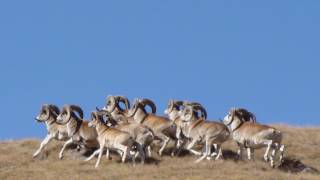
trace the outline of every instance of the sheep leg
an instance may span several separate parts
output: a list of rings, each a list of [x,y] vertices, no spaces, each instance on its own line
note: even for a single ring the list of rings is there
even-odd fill
[[[100,145],[100,150],[99,155],[97,161],[95,165],[95,168],[99,168],[98,167],[100,163],[100,162],[103,152],[105,145],[105,143],[101,144]]]
[[[141,164],[144,164],[146,157],[145,151],[143,147],[139,144],[137,147],[139,153],[136,154],[140,154]]]
[[[34,158],[40,154],[40,153],[44,148],[53,138],[53,136],[49,134],[45,137],[45,138],[41,143],[39,149],[33,154],[33,158]]]
[[[267,148],[264,155],[264,160],[267,161],[268,161],[268,157],[269,151],[271,147],[272,143],[272,140],[266,142],[267,144]]]
[[[205,150],[202,156],[195,161],[195,163],[199,163],[201,161],[208,156],[206,155],[209,155],[209,149],[211,149],[211,144],[209,145],[208,141],[206,141],[205,146]]]
[[[213,144],[214,150],[211,154],[211,155],[206,158],[209,160],[213,157],[219,154],[217,153],[218,145],[217,144]]]
[[[110,149],[108,147],[106,150],[106,158],[107,160],[111,160],[110,151]]]
[[[187,149],[187,150],[196,155],[200,155],[203,153],[193,150],[192,148],[195,144],[197,142],[198,138],[195,138],[191,141],[192,142],[188,144]]]
[[[133,148],[132,149],[133,145],[134,144],[130,145],[127,146],[125,151],[127,152],[129,159],[130,157],[134,166],[135,164],[135,156],[133,155],[132,157],[131,152]]]
[[[99,155],[100,149],[98,149],[94,151],[89,157],[84,160],[84,161],[88,161],[95,157],[98,153]]]
[[[159,155],[162,156],[163,151],[167,145],[169,143],[170,139],[169,137],[165,137],[165,139],[162,146],[159,151]]]
[[[253,158],[253,152],[254,152],[253,148],[248,147],[247,150],[247,152],[248,160],[252,160]]]
[[[73,143],[73,139],[71,138],[65,142],[59,154],[59,159],[62,159],[63,158],[63,154],[66,147],[71,144]]]
[[[122,162],[123,163],[125,163],[126,158],[128,153],[127,154],[128,150],[127,147],[124,146],[124,147],[120,149],[123,149]],[[130,155],[130,152],[129,153]]]
[[[243,149],[244,148],[239,142],[238,145],[239,148],[237,152],[238,155],[238,159],[242,159],[242,155]]]
[[[151,157],[152,155],[151,151],[151,147],[150,144],[147,148],[148,153],[148,157]]]
[[[216,144],[218,145],[215,147],[217,147],[216,150],[217,151],[217,155],[215,159],[216,160],[220,159],[220,158],[222,155],[222,150],[221,145]]]
[[[172,150],[171,155],[172,157],[175,156],[175,153],[176,155],[179,149],[178,145],[179,141],[180,140],[176,140],[174,145],[174,149]]]
[[[284,147],[285,149],[284,145],[281,145],[279,150],[280,152],[280,154],[279,161],[282,162],[284,154]]]

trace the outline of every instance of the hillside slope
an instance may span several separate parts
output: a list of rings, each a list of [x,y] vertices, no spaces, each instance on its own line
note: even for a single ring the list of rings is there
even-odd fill
[[[284,144],[287,146],[285,155],[287,163],[274,169],[270,168],[268,164],[262,161],[262,151],[258,150],[255,154],[255,161],[235,161],[236,146],[231,140],[223,146],[225,159],[216,161],[204,161],[198,164],[192,163],[197,157],[190,155],[184,155],[180,157],[170,157],[168,154],[161,158],[154,153],[154,158],[150,158],[147,164],[133,167],[131,163],[120,164],[118,156],[113,155],[113,160],[107,161],[104,156],[99,168],[95,170],[94,165],[96,158],[89,162],[83,162],[81,154],[71,149],[66,151],[64,160],[58,160],[58,153],[63,143],[54,141],[47,147],[47,151],[34,160],[32,157],[33,152],[38,148],[40,141],[35,139],[30,139],[0,142],[0,180],[11,179],[114,179],[182,179],[212,179],[216,178],[221,179],[302,179],[320,179],[319,173],[311,173],[317,171],[311,168],[309,172],[294,173],[285,171],[297,170],[304,164],[316,169],[320,169],[320,128],[302,128],[283,126],[276,126],[284,132]]]

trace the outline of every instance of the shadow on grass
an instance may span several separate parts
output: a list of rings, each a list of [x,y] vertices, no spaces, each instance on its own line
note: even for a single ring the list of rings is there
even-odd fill
[[[320,174],[319,170],[318,170],[315,168],[307,165],[301,162],[300,160],[292,158],[284,158],[282,162],[278,167],[278,169],[285,172],[294,173],[299,173],[304,172],[316,174]]]
[[[224,150],[223,151],[223,157],[225,160],[229,160],[238,161],[239,160],[238,155],[237,153],[231,150],[226,149]]]

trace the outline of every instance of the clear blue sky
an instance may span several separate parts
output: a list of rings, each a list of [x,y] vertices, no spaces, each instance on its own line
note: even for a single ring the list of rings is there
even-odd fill
[[[320,49],[320,1],[205,1],[189,0],[175,1],[167,0],[123,1],[119,0],[113,1],[42,1],[18,1],[0,1],[0,100],[1,118],[0,139],[31,137],[43,137],[47,133],[44,124],[37,124],[34,119],[43,103],[53,103],[61,106],[66,103],[78,104],[83,108],[87,117],[95,107],[104,105],[106,96],[119,94],[128,96],[131,100],[136,97],[148,97],[156,102],[159,114],[162,114],[169,98],[198,101],[206,106],[210,120],[223,117],[232,106],[245,107],[257,114],[258,121],[269,124],[282,123],[297,125],[320,125],[320,80]]]

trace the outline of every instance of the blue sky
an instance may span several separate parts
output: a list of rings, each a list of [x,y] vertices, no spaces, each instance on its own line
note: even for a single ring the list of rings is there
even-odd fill
[[[0,1],[0,83],[0,102],[1,116],[0,139],[32,137],[43,137],[46,133],[45,125],[33,121],[43,103],[53,103],[61,106],[65,104],[78,104],[83,108],[87,117],[95,107],[104,105],[106,96],[120,94],[132,99],[136,97],[149,97],[157,103],[158,114],[162,114],[169,98],[186,100],[199,101],[207,108],[209,119],[217,119],[223,117],[231,107],[245,107],[255,113],[259,122],[270,124],[283,123],[287,124],[307,126],[320,124],[319,96],[320,88],[319,78],[320,6],[320,1],[195,1],[172,1],[168,0],[122,1],[13,1]]]

